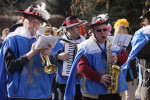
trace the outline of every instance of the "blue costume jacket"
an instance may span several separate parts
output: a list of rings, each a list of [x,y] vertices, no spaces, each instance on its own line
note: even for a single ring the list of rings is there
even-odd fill
[[[62,84],[66,84],[67,82],[68,77],[62,76],[62,67],[63,61],[59,61],[57,72],[56,79],[57,83]],[[66,42],[61,40],[59,40],[56,44],[54,48],[52,50],[52,54],[54,57],[57,62],[56,56],[59,52],[60,53],[64,52],[64,46]],[[66,35],[65,34],[60,38],[62,38],[72,43],[80,43],[86,39],[81,35],[80,34],[80,39],[75,40],[71,40],[67,39]],[[79,83],[79,80],[76,82]]]
[[[65,100],[72,100],[74,97],[76,92],[75,83],[76,78],[75,77],[75,73],[77,68],[77,64],[81,56],[84,55],[88,60],[90,68],[99,73],[102,75],[106,74],[107,67],[106,64],[106,58],[105,56],[97,45],[96,42],[91,39],[88,39],[79,45],[79,50],[77,54],[74,62],[73,65],[70,76],[67,83],[65,94]],[[90,94],[94,95],[101,94],[108,94],[106,88],[103,84],[99,83],[86,79],[85,84],[85,91]],[[121,73],[120,71],[118,79],[118,86],[117,93],[122,92],[128,89],[127,84],[125,78],[122,71]],[[120,47],[116,46],[112,46],[112,53],[115,53],[120,54],[122,49]],[[79,85],[82,86],[82,84]],[[83,81],[82,79],[81,81]]]
[[[135,32],[135,33],[131,42],[132,48],[132,49],[129,55],[127,62],[124,64],[123,69],[126,69],[130,67],[129,63],[132,59],[137,58],[139,67],[139,85],[140,85],[142,81],[141,71],[140,62],[139,64],[139,59],[137,57],[138,54],[144,45],[145,44],[147,43],[150,38],[150,25],[147,26],[142,28]],[[124,70],[124,74],[126,75],[126,70]]]
[[[18,58],[25,55],[26,53],[30,51],[32,45],[36,40],[36,38],[34,37],[29,38],[19,35],[14,35],[12,36],[8,36],[10,37],[6,38],[2,46],[0,53],[0,61],[2,61],[0,65],[0,100],[5,100],[6,96],[10,98],[28,98],[35,99],[46,98],[50,98],[51,94],[51,87],[54,75],[54,74],[49,75],[45,73],[44,72],[44,66],[42,66],[40,57],[38,53],[32,57],[32,58],[28,63],[24,65],[22,71],[17,71],[13,73],[10,73],[6,71],[5,60],[5,55],[8,48],[10,48],[13,52],[16,58]],[[19,30],[18,28],[16,32],[20,32],[20,33],[24,30],[20,31]]]

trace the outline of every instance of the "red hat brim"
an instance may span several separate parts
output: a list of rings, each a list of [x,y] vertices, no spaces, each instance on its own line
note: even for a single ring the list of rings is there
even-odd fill
[[[71,24],[67,26],[65,26],[65,28],[69,28],[77,25],[83,24],[83,23],[87,21],[85,20],[80,20],[79,22]]]
[[[91,29],[96,26],[104,24],[108,25],[106,24],[108,24],[108,20],[106,21],[101,23],[91,24],[90,25],[85,27],[87,29]]]

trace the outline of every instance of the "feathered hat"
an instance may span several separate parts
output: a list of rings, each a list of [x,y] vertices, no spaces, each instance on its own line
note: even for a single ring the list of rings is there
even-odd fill
[[[41,1],[41,6],[39,5],[33,5],[29,6],[26,10],[16,10],[16,11],[21,13],[25,16],[23,17],[31,16],[36,18],[42,21],[47,23],[49,18],[50,18],[50,15],[46,9],[46,4],[42,2]]]
[[[122,25],[128,27],[129,27],[129,23],[128,23],[127,19],[123,18],[124,19],[118,19],[115,23],[114,25],[114,29],[116,29],[118,25]]]
[[[64,28],[69,28],[74,26],[77,25],[81,24],[87,21],[85,20],[79,20],[77,16],[78,15],[73,15],[66,18],[66,27]]]
[[[92,18],[92,21],[90,25],[86,27],[86,28],[90,29],[96,26],[104,24],[108,24],[108,20],[109,18],[107,14],[100,14],[97,16]]]

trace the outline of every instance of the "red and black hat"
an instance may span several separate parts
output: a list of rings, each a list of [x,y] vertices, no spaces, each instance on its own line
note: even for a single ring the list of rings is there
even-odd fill
[[[74,16],[70,16],[66,18],[66,27],[65,28],[73,27],[73,26],[81,24],[87,21],[85,20],[79,20],[77,16],[78,15],[72,15]]]
[[[90,29],[94,27],[99,25],[106,24],[107,26],[108,22],[109,16],[108,18],[107,14],[101,14],[97,16],[92,18],[92,23],[88,26],[86,28]]]
[[[42,4],[41,8],[39,5],[33,5],[29,6],[26,10],[16,10],[16,11],[21,13],[25,16],[23,17],[31,16],[36,18],[44,22],[48,22],[49,17],[50,19],[50,15],[47,11],[46,8],[42,9],[40,9],[44,7],[42,6],[46,7],[45,3],[40,3]]]

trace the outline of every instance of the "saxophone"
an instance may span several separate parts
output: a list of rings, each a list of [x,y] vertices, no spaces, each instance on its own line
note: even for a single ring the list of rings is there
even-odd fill
[[[108,84],[107,91],[108,89],[108,93],[112,94],[116,93],[118,86],[118,76],[120,71],[122,71],[121,67],[120,67],[116,65],[112,65],[111,58],[110,60],[112,53],[111,45],[112,45],[110,40],[107,38],[106,38],[108,42],[107,57],[107,75],[108,73],[111,77],[111,82],[112,83]]]

